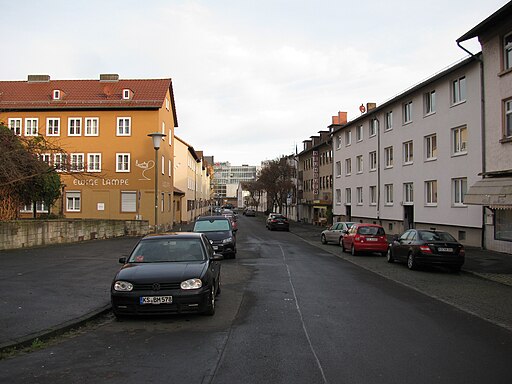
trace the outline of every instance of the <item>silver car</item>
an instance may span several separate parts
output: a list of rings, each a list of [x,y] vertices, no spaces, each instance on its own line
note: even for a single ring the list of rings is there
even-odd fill
[[[350,228],[355,222],[336,222],[329,228],[325,230],[321,233],[321,241],[323,244],[332,243],[338,243],[341,247],[341,243],[343,236]]]

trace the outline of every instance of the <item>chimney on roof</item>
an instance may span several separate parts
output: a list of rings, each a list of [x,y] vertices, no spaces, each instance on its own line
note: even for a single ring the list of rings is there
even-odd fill
[[[100,74],[100,81],[107,82],[115,82],[119,81],[119,75],[117,74]]]
[[[367,106],[366,111],[368,112],[376,108],[377,106],[377,104],[375,103],[367,103]]]
[[[28,82],[49,82],[50,80],[50,76],[48,75],[28,75]]]
[[[332,116],[332,124],[335,125],[343,125],[347,123],[347,112],[340,112],[342,111],[338,112],[338,116]]]

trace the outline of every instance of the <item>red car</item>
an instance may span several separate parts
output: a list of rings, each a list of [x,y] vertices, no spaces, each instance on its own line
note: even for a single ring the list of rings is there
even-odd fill
[[[377,252],[386,257],[388,246],[389,246],[384,229],[381,225],[360,223],[353,225],[343,237],[341,244],[343,252],[350,250],[351,254],[354,256],[361,252],[365,252],[372,253]]]

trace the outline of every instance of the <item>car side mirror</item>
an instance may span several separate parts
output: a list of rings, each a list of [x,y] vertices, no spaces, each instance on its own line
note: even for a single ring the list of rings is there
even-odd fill
[[[344,234],[348,234],[349,231],[347,230],[342,230],[343,235]]]
[[[119,263],[124,264],[126,264],[127,259],[126,257],[122,257],[120,258],[119,259]]]
[[[212,257],[211,256],[211,260],[215,261],[219,261],[224,259],[224,256],[223,255],[218,253],[214,253]]]

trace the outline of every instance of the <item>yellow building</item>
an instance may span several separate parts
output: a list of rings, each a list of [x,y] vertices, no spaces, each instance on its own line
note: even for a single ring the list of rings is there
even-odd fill
[[[29,75],[27,81],[0,81],[0,120],[17,135],[30,136],[43,136],[63,149],[65,153],[45,153],[42,158],[59,171],[64,185],[62,199],[50,210],[67,218],[87,218],[128,220],[139,219],[146,220],[164,229],[171,227],[176,210],[173,184],[174,129],[178,126],[171,79],[150,79],[124,80],[112,75],[100,75],[100,80],[51,80],[47,75]],[[158,151],[154,150],[152,138],[147,135],[155,132],[165,134]],[[159,185],[155,195],[155,184]]]

